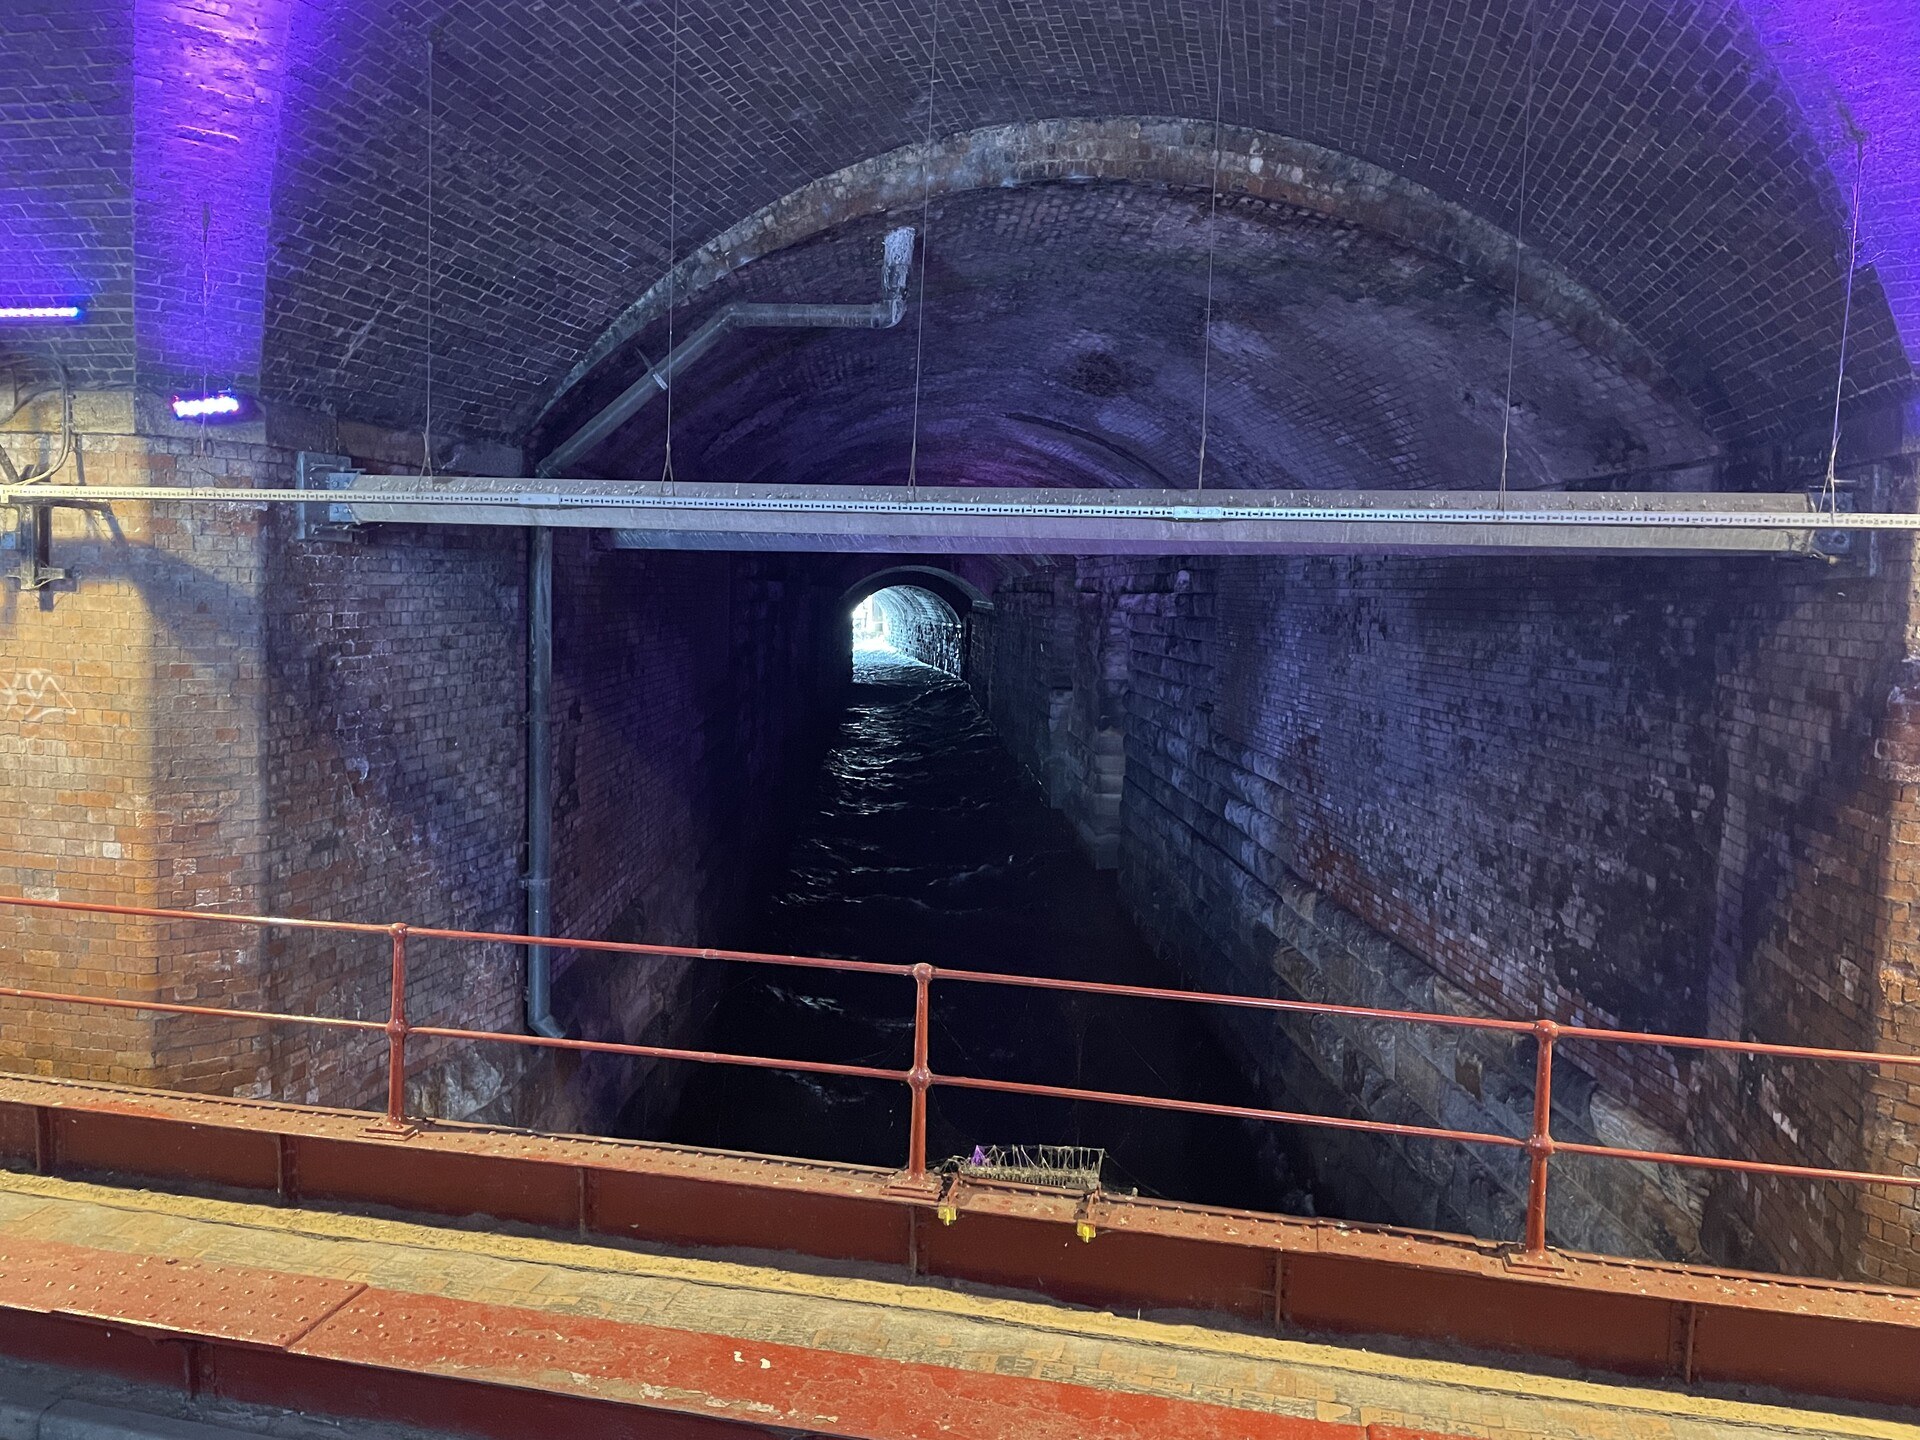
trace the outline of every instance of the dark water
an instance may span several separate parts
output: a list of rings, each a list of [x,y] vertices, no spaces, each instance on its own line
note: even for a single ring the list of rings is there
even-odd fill
[[[1063,820],[1001,746],[967,689],[943,673],[884,652],[863,652],[849,703],[812,787],[797,795],[788,865],[736,948],[1170,986],[1182,984],[1148,950],[1121,913],[1111,877],[1091,868]],[[1213,1041],[1194,1006],[936,982],[932,992],[931,1065],[935,1071],[1242,1104],[1259,1103]],[[1256,1173],[1244,1122],[934,1087],[929,1106],[929,1159],[969,1154],[976,1144],[1071,1144],[1107,1148],[1106,1188],[1263,1209],[1279,1208],[1277,1185]],[[908,1092],[899,1084],[697,1065],[665,1138],[703,1146],[888,1165],[903,1164],[907,1146]],[[906,979],[733,966],[702,1043],[716,1049],[906,1068],[910,1062],[913,986]]]

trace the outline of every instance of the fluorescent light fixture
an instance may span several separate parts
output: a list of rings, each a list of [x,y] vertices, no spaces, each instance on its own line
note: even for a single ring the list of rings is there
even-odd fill
[[[243,409],[242,399],[228,391],[214,394],[194,396],[174,396],[171,401],[172,413],[179,419],[209,419],[236,415]]]
[[[19,305],[15,306],[0,306],[0,321],[22,322],[41,321],[68,321],[81,319],[84,309],[78,305]]]

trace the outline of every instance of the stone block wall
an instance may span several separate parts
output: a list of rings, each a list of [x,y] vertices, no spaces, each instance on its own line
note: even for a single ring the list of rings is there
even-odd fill
[[[1200,987],[1841,1047],[1898,1046],[1888,1002],[1913,973],[1889,948],[1885,841],[1903,803],[1875,755],[1886,698],[1908,646],[1906,563],[1885,546],[1876,573],[1767,561],[1512,559],[1084,560],[1008,582],[997,590],[987,691],[997,726],[1069,813],[1089,805],[1082,754],[1121,690],[1124,791],[1117,846],[1122,888],[1144,929]],[[1897,1166],[1912,1120],[1910,1091],[1850,1067],[1691,1058],[1670,1050],[1564,1044],[1555,1121],[1565,1137],[1807,1164]],[[1758,1182],[1563,1159],[1556,1164],[1552,1231],[1559,1243],[1825,1273],[1911,1276],[1911,1215],[1893,1198],[1790,1181]],[[1409,1029],[1241,1020],[1228,1037],[1279,1104],[1523,1135],[1531,1103],[1531,1049]],[[1326,1137],[1274,1136],[1313,1177],[1316,1202],[1341,1213],[1515,1237],[1525,1186],[1520,1167],[1496,1153]]]

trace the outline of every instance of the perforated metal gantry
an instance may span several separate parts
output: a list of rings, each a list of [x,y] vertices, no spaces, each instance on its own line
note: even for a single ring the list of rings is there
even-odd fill
[[[592,528],[611,531],[617,546],[662,549],[1014,554],[1453,553],[1516,552],[1845,555],[1865,532],[1920,530],[1920,515],[1832,511],[1805,494],[1324,491],[1033,490],[851,486],[768,486],[503,478],[427,479],[312,467],[307,489],[50,486],[0,488],[0,505],[93,507],[125,503],[299,505],[306,521],[341,526],[400,523]]]

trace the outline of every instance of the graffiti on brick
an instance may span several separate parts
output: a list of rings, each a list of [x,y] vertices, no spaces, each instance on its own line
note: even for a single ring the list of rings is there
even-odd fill
[[[18,710],[21,721],[30,724],[62,720],[78,712],[54,676],[46,671],[36,669],[16,672],[10,681],[0,685],[0,712],[12,713]]]

